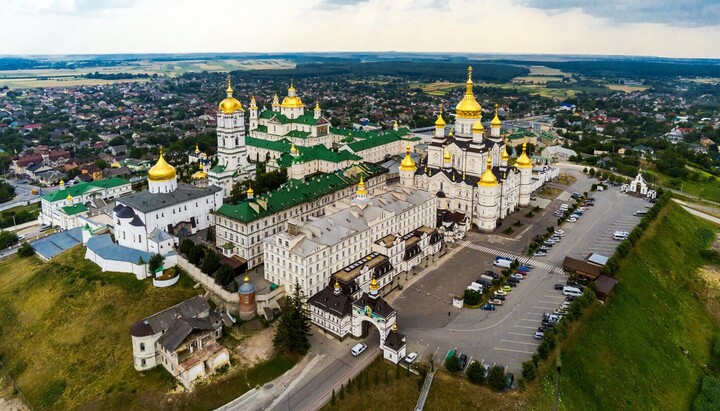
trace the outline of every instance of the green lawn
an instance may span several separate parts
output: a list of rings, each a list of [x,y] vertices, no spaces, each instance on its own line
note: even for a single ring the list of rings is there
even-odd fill
[[[711,361],[711,346],[719,330],[699,296],[702,285],[697,272],[704,260],[698,254],[715,238],[716,228],[692,216],[671,201],[666,207],[622,265],[617,277],[620,282],[607,307],[598,306],[585,316],[565,344],[562,351],[561,410],[580,410],[662,409],[673,410],[688,410],[704,375],[704,365]],[[530,402],[532,409],[549,409],[552,399],[552,384],[546,379]],[[689,355],[685,358],[680,347],[689,350]]]
[[[694,196],[717,202],[720,202],[720,182],[716,177],[713,181],[696,181],[682,180],[682,185],[677,187],[676,189],[688,194]],[[663,174],[654,171],[658,179],[658,184],[668,187],[672,187],[671,182],[672,178]],[[710,175],[700,170],[696,170],[704,175]]]
[[[233,367],[215,383],[201,385],[191,394],[171,394],[176,382],[161,366],[143,374],[133,368],[129,329],[136,321],[202,292],[192,287],[193,283],[185,276],[173,287],[158,289],[149,280],[139,281],[132,274],[102,273],[95,264],[84,259],[85,247],[78,246],[62,254],[51,263],[45,264],[34,258],[14,257],[0,261],[0,355],[7,369],[35,409],[155,409],[164,406],[179,409],[205,409],[217,407],[258,385],[266,382],[283,373],[298,361],[298,357],[276,357],[253,368]]]

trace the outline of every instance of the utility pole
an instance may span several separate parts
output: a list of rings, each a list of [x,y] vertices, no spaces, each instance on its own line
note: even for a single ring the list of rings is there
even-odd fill
[[[560,376],[561,369],[561,365],[560,350],[556,359],[556,372],[557,370],[556,376],[555,389],[554,408],[553,406],[554,411],[558,411],[559,398]]]

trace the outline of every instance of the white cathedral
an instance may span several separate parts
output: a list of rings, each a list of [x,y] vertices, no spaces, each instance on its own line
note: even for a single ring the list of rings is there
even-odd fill
[[[409,148],[400,166],[400,179],[403,186],[419,188],[436,194],[438,198],[438,208],[469,215],[473,224],[483,231],[493,231],[501,220],[520,207],[529,205],[532,188],[532,163],[526,152],[526,144],[514,164],[510,166],[506,146],[500,134],[501,123],[495,105],[495,115],[490,124],[490,133],[486,132],[481,122],[482,108],[473,95],[472,68],[469,66],[465,95],[456,108],[456,118],[455,129],[446,134],[446,125],[441,111],[435,123],[435,132],[426,156],[417,166],[411,158]]]

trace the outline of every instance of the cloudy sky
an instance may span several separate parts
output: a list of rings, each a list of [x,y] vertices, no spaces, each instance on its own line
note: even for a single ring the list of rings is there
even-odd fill
[[[1,19],[0,36],[0,54],[22,54],[240,52],[357,51],[517,53],[644,55],[671,57],[720,57],[720,0],[336,0],[0,0]]]

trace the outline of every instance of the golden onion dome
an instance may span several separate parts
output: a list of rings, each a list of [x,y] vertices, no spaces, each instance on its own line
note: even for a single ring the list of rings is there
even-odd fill
[[[359,195],[367,195],[368,193],[365,187],[365,183],[364,182],[362,174],[360,177],[360,181],[357,188],[356,194]]]
[[[254,194],[254,190],[253,190],[250,185],[245,193],[249,196],[252,196]]]
[[[65,186],[63,185],[65,184],[63,179],[61,179],[59,183],[59,186],[61,187]]]
[[[283,100],[281,104],[281,107],[286,108],[298,108],[303,107],[303,103],[301,99],[299,97],[295,96],[288,96],[283,99]]]
[[[443,159],[444,159],[444,162],[450,162],[452,157],[451,153],[450,152],[448,147],[446,147],[446,148]]]
[[[509,155],[507,151],[507,146],[505,143],[501,157],[502,161],[503,161],[507,162],[509,159]]]
[[[250,109],[257,109],[256,100],[254,96],[251,97],[250,105]]]
[[[197,154],[201,153],[200,152],[198,144],[196,144],[195,153]]]
[[[442,116],[442,110],[438,115],[438,117],[435,123],[435,127],[438,128],[443,128],[447,125],[446,124]]]
[[[498,106],[499,105],[495,104],[495,115],[490,124],[491,124],[491,127],[496,128],[501,126],[501,121],[498,116]]]
[[[395,332],[396,333],[398,329],[397,324],[398,323],[394,323],[392,328],[393,332]]]
[[[73,199],[72,195],[68,194],[68,196],[66,198],[67,201],[72,201]]]
[[[473,133],[482,133],[484,130],[484,128],[479,118],[475,123],[472,128]]]
[[[164,181],[171,180],[176,178],[176,172],[175,168],[165,161],[161,148],[159,158],[156,164],[149,170],[148,175],[148,180],[155,181]]]
[[[298,154],[298,150],[295,146],[293,142],[290,149],[290,154],[292,155],[296,155]]]
[[[472,70],[471,65],[468,69],[468,78],[466,82],[466,92],[462,100],[456,107],[456,114],[458,118],[480,118],[482,111],[480,104],[476,100],[473,93]]]
[[[526,149],[526,143],[523,143],[522,149],[522,153],[518,158],[516,161],[515,166],[519,168],[532,168],[532,163],[531,159],[527,156]]]
[[[237,111],[244,111],[243,107],[239,101],[233,97],[233,90],[231,86],[231,81],[229,74],[227,79],[228,85],[226,92],[228,93],[225,99],[221,101],[217,109],[225,114],[231,114]]]
[[[497,179],[492,171],[492,160],[488,157],[486,170],[483,174],[478,182],[478,186],[489,187],[495,187],[498,183]]]
[[[369,287],[371,291],[376,291],[379,289],[379,285],[374,275],[371,281]]]
[[[406,155],[404,159],[402,161],[400,166],[400,170],[405,171],[416,171],[417,169],[416,165],[410,155],[410,148],[409,144],[407,145],[406,146]]]

